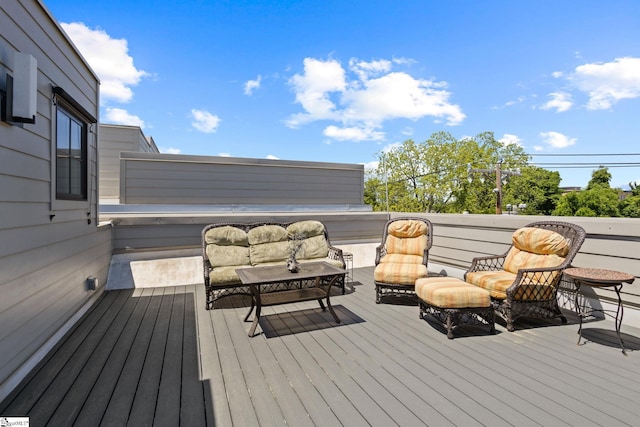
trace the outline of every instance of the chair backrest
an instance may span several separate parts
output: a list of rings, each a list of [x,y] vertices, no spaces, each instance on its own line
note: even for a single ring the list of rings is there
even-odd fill
[[[539,221],[528,225],[515,231],[512,236],[512,246],[507,253],[504,264],[504,269],[515,274],[519,269],[528,268],[551,268],[556,267],[559,271],[569,266],[585,239],[586,233],[582,227],[570,223],[547,221]]]
[[[432,245],[432,223],[427,219],[415,217],[404,217],[388,220],[384,228],[382,242],[387,254],[406,255],[416,255],[424,257],[428,257],[428,251]]]

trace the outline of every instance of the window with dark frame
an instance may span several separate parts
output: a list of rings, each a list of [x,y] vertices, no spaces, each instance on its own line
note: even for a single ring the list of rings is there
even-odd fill
[[[56,107],[56,198],[64,200],[87,200],[87,176],[88,172],[87,159],[87,141],[88,123],[79,115],[74,113],[72,108],[67,108],[63,103],[58,102]]]

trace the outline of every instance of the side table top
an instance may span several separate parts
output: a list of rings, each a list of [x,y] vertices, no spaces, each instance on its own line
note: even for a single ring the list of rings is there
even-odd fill
[[[564,270],[563,273],[574,279],[586,281],[586,282],[606,284],[623,283],[632,283],[635,279],[635,277],[627,273],[612,270],[593,268],[570,267]]]

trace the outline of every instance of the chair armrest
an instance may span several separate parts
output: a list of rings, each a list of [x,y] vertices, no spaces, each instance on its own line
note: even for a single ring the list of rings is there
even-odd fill
[[[504,262],[507,255],[500,255],[496,256],[491,256],[479,257],[473,258],[471,265],[465,274],[470,272],[483,271],[492,271],[503,270]]]
[[[329,249],[328,256],[329,259],[337,260],[341,261],[342,265],[342,268],[345,268],[346,264],[344,260],[343,253],[342,249],[329,245]]]
[[[210,283],[210,275],[211,265],[208,259],[204,258],[203,261],[203,266],[204,282],[207,287]]]
[[[562,269],[558,267],[547,267],[543,268],[520,269],[516,275],[513,284],[506,289],[507,298],[513,298],[520,292],[520,300],[534,300],[538,301],[556,298],[556,294],[562,275]],[[549,287],[553,287],[553,292],[549,292]],[[528,297],[523,297],[524,294]]]
[[[375,247],[376,252],[375,265],[378,265],[380,262],[381,258],[385,256],[386,254],[386,248],[382,245]]]

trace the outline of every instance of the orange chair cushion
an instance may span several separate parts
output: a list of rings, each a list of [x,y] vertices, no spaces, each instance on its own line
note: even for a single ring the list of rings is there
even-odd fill
[[[395,263],[385,262],[377,265],[374,270],[374,281],[390,284],[414,285],[416,280],[420,278],[427,277],[428,272],[427,268],[424,264],[406,263]]]
[[[418,279],[415,284],[415,292],[417,296],[429,305],[441,308],[477,308],[490,307],[491,300],[489,292],[479,287],[471,285],[459,279],[450,277],[434,277]]]
[[[413,220],[398,220],[389,224],[387,231],[387,237],[385,243],[386,253],[391,254],[422,255],[428,244],[428,228],[427,224],[421,221]]]
[[[471,284],[487,290],[492,298],[503,300],[506,299],[506,290],[514,283],[516,275],[510,272],[500,271],[487,271],[469,272],[466,276],[466,281]],[[545,301],[553,297],[555,287],[551,284],[555,282],[547,278],[543,284],[538,283],[525,277],[513,297],[516,300]],[[558,272],[547,272],[546,275],[552,274],[555,278]],[[543,273],[535,273],[534,278],[538,277]]]
[[[479,287],[488,291],[492,298],[501,299],[501,300],[506,299],[506,291],[514,282],[516,275],[510,272],[499,270],[497,271],[487,271],[469,272],[466,276],[466,282]]]

